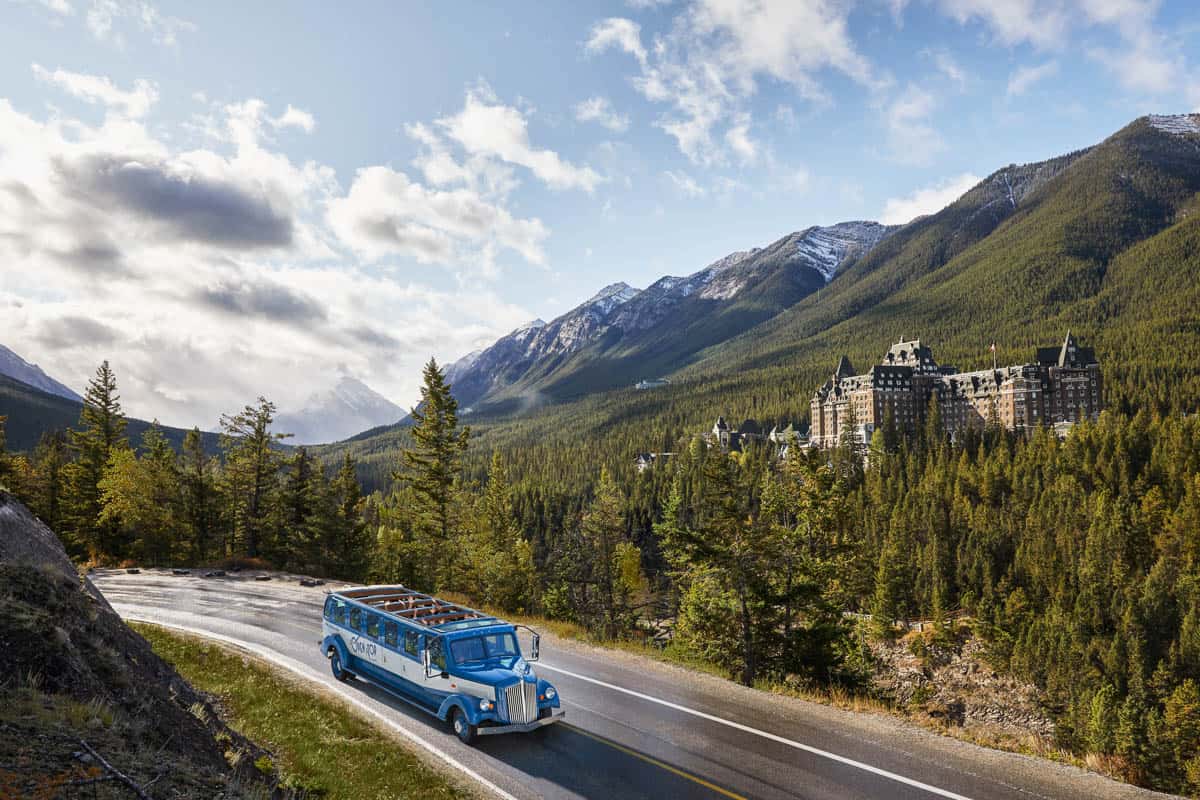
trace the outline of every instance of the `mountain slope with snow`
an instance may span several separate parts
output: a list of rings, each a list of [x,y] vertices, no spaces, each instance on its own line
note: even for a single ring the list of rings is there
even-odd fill
[[[528,403],[630,384],[647,375],[665,374],[682,367],[700,350],[739,333],[777,313],[825,285],[843,265],[869,251],[894,229],[871,221],[853,221],[826,227],[815,226],[789,235],[766,246],[730,253],[687,277],[664,276],[642,291],[621,282],[609,285],[581,305],[548,323],[522,326],[479,353],[473,353],[448,366],[447,377],[463,407],[497,401]]]
[[[68,399],[78,401],[82,400],[81,396],[65,385],[49,376],[39,367],[26,361],[10,349],[0,343],[0,373],[44,392]]]
[[[305,445],[340,441],[365,430],[398,422],[406,412],[364,383],[348,375],[342,375],[334,386],[325,391],[312,394],[299,411],[279,413],[273,428],[280,432],[294,434],[287,443]]]

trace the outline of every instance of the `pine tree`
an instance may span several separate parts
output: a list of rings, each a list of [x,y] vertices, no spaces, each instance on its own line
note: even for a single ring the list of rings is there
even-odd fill
[[[508,611],[516,611],[530,608],[534,602],[535,585],[535,569],[532,546],[522,534],[515,512],[505,463],[497,451],[493,457],[488,473],[488,480],[478,504],[476,515],[478,531],[471,546],[471,560],[476,581],[476,590],[482,601]]]
[[[180,540],[180,511],[182,496],[175,461],[175,455],[155,423],[143,436],[141,457],[126,448],[115,449],[98,485],[101,493],[100,524],[115,526],[128,543],[127,552],[143,563],[161,566],[173,563],[173,553]]]
[[[219,516],[221,499],[219,495],[213,468],[213,460],[205,453],[201,434],[198,428],[194,428],[186,433],[183,443],[181,462],[181,478],[183,494],[183,518],[187,533],[185,537],[188,545],[187,561],[198,566],[211,557]]]
[[[125,437],[126,421],[121,409],[115,375],[105,359],[89,383],[83,402],[79,429],[70,431],[70,443],[75,455],[69,474],[71,505],[69,513],[72,537],[75,543],[86,549],[94,559],[120,557],[117,535],[117,524],[114,519],[100,520],[102,508],[99,484],[113,452],[128,447]]]
[[[247,557],[254,558],[259,556],[267,533],[278,487],[278,471],[283,457],[277,444],[291,434],[273,433],[270,428],[274,418],[275,405],[261,396],[256,405],[248,405],[237,415],[221,415],[222,447],[225,453],[224,477],[226,494],[229,504],[233,540],[231,544]]]
[[[401,468],[394,477],[412,489],[417,502],[416,519],[420,533],[426,538],[433,540],[426,552],[433,561],[435,580],[444,580],[451,565],[446,560],[452,556],[450,545],[456,534],[453,504],[456,484],[461,475],[462,460],[470,435],[469,427],[458,430],[457,405],[443,372],[433,358],[424,367],[420,405],[412,410],[414,446],[403,450]]]
[[[364,502],[361,487],[357,479],[356,464],[352,456],[346,454],[330,486],[332,502],[336,512],[335,534],[329,548],[329,560],[334,566],[335,574],[345,580],[359,580],[365,577],[371,554],[371,538],[369,529],[363,515]]]
[[[594,588],[593,607],[590,612],[603,636],[614,639],[628,624],[629,595],[633,587],[629,583],[628,564],[623,576],[622,565],[628,560],[630,552],[625,545],[633,546],[628,540],[624,511],[625,499],[606,467],[601,473],[595,496],[582,517],[580,528],[581,538],[588,551],[593,554],[585,580]]]
[[[52,530],[58,533],[63,530],[65,508],[69,503],[67,480],[69,463],[69,452],[66,434],[61,431],[54,431],[43,434],[33,454],[31,475],[27,491],[30,508]]]

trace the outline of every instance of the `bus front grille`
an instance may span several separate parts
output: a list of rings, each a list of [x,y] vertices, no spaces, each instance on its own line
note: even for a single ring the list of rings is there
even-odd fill
[[[506,714],[509,722],[513,724],[525,724],[535,721],[538,716],[536,683],[522,681],[504,689],[504,698]]]

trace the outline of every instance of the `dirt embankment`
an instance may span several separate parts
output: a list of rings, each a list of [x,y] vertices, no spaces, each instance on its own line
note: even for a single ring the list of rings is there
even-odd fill
[[[1032,738],[1048,743],[1054,738],[1055,724],[1040,702],[1040,694],[1035,686],[997,672],[987,663],[984,642],[971,634],[969,627],[963,626],[936,636],[931,632],[912,632],[892,643],[881,642],[871,645],[877,664],[872,683],[874,693],[913,714],[924,714],[950,727],[960,727],[984,740],[1003,739],[1022,741]]]
[[[146,641],[129,629],[87,581],[80,578],[55,535],[9,494],[0,492],[0,678],[0,798],[115,797],[189,797],[262,798],[279,796],[265,752],[223,724],[210,704],[152,651]]]

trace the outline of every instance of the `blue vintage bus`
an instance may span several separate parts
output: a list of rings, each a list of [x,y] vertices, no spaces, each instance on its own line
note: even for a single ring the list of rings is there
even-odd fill
[[[324,604],[321,649],[330,661],[333,675],[341,682],[358,675],[450,723],[460,739],[469,744],[479,735],[533,731],[564,717],[556,688],[537,677],[529,663],[539,660],[540,636],[526,626],[513,625],[478,611],[399,586],[356,587],[329,593]],[[519,626],[532,634],[530,653],[523,656],[516,633]]]

